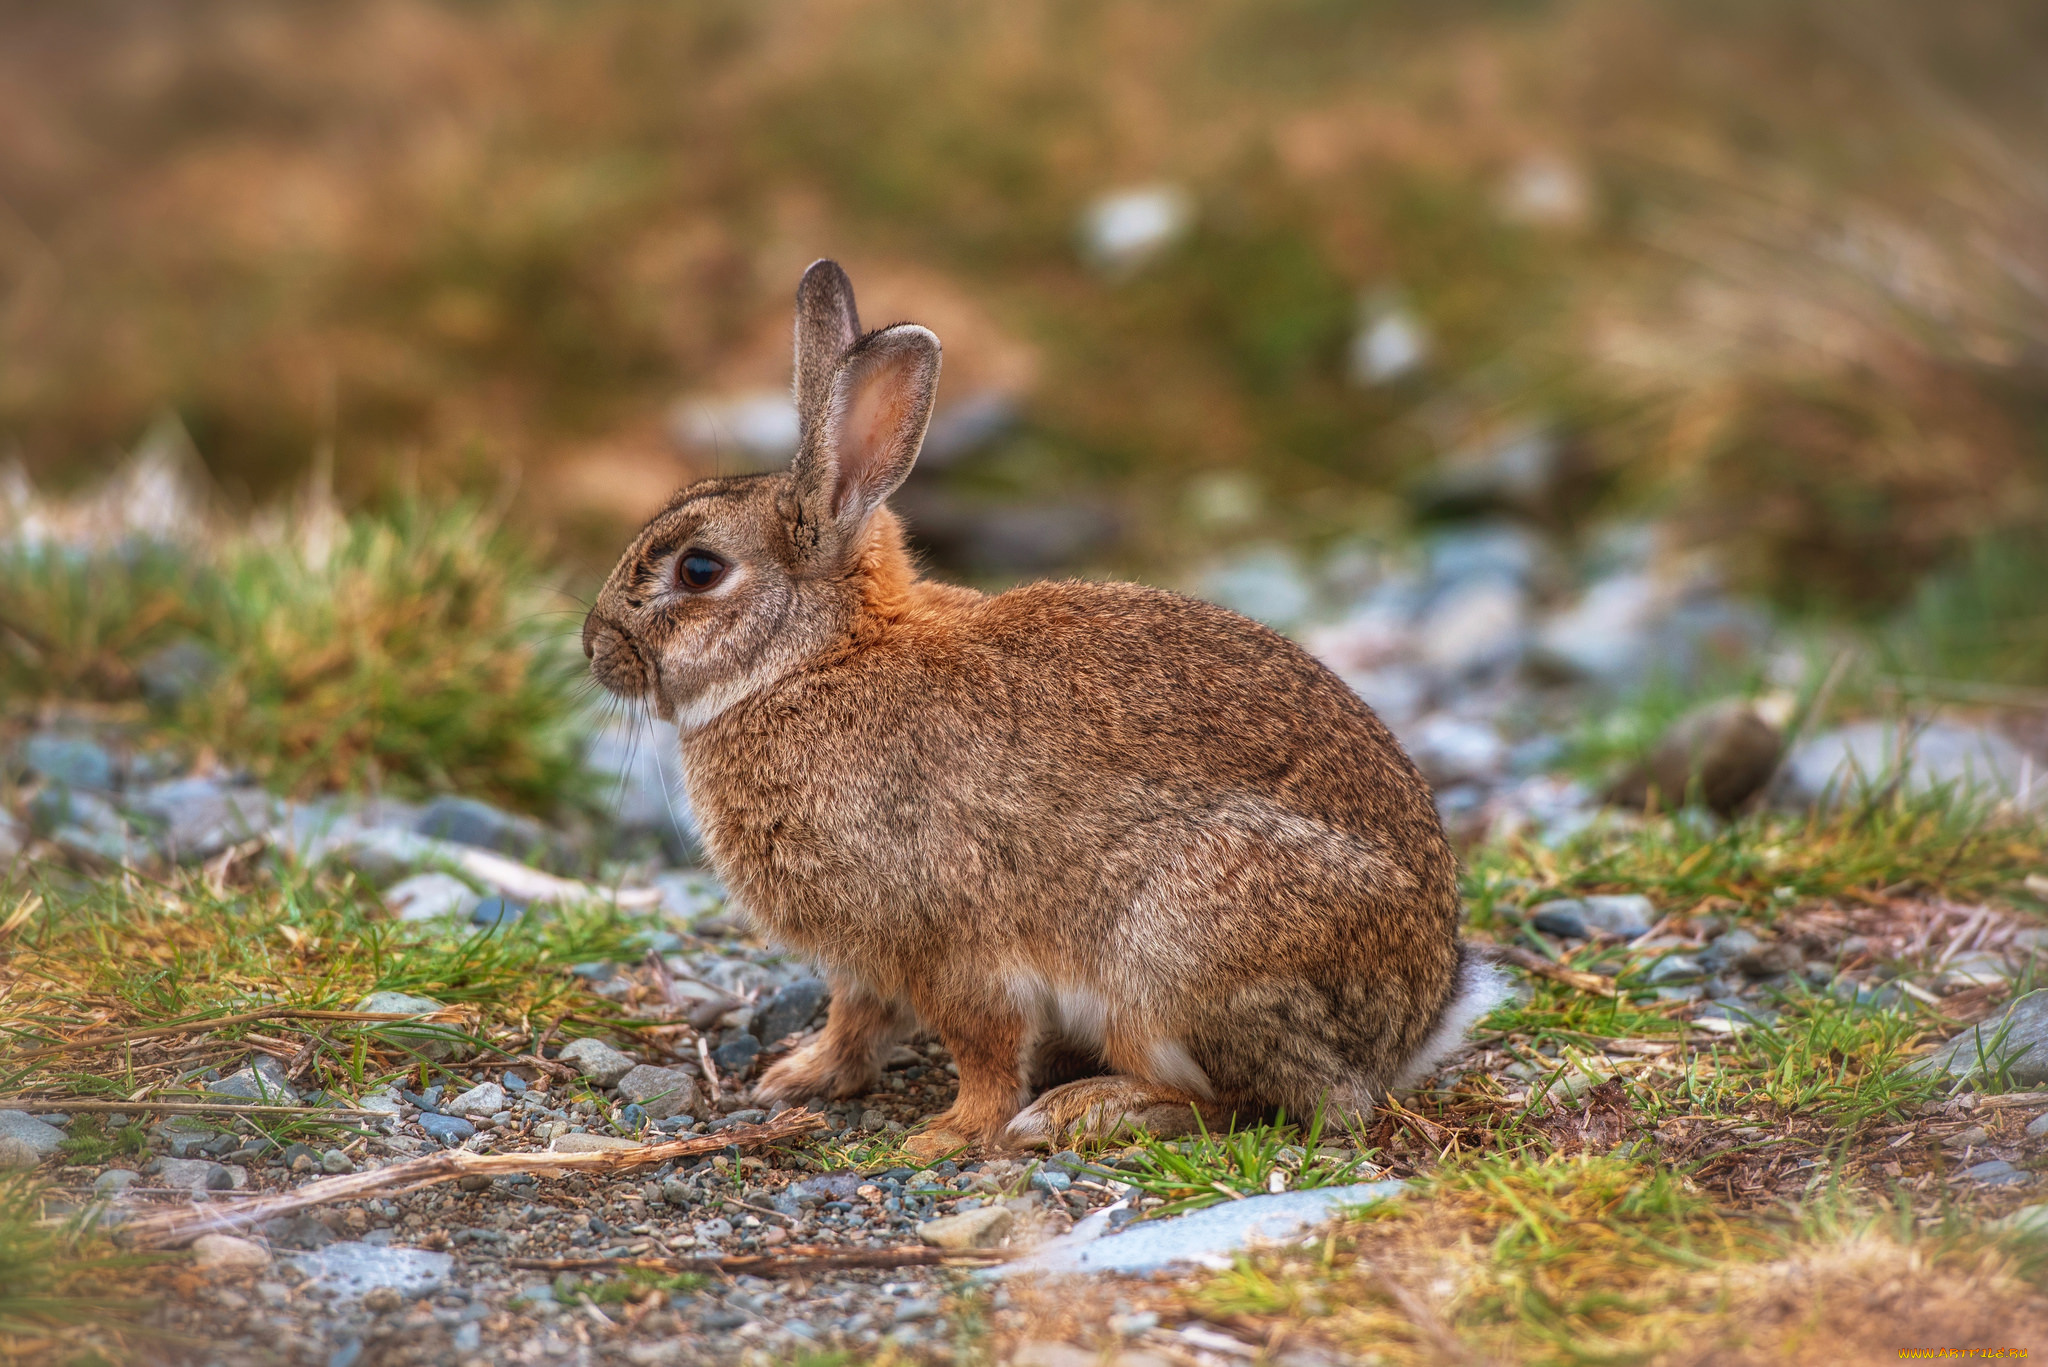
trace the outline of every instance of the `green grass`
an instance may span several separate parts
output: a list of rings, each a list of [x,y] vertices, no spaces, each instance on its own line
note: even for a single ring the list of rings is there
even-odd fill
[[[1115,1177],[1166,1203],[1147,1213],[1152,1218],[1176,1215],[1229,1200],[1281,1190],[1306,1190],[1361,1181],[1360,1170],[1371,1168],[1371,1150],[1338,1157],[1324,1152],[1325,1118],[1320,1109],[1305,1127],[1290,1126],[1282,1115],[1275,1123],[1234,1128],[1227,1132],[1173,1140],[1141,1136],[1133,1152],[1120,1163]]]
[[[0,1361],[25,1362],[41,1359],[79,1364],[123,1359],[136,1338],[148,1338],[135,1321],[151,1304],[139,1290],[128,1289],[142,1270],[162,1259],[125,1253],[98,1227],[87,1210],[52,1219],[45,1213],[52,1196],[31,1174],[0,1175]]]
[[[242,889],[216,892],[196,877],[164,885],[139,878],[44,882],[41,909],[14,933],[0,981],[7,983],[7,1009],[0,1021],[0,1090],[58,1087],[71,1096],[114,1099],[150,1082],[161,1087],[208,1065],[239,1066],[253,1031],[315,1050],[307,1082],[353,1095],[384,1078],[407,1074],[420,1081],[448,1070],[421,1055],[429,1034],[496,1058],[565,1015],[600,1026],[618,1013],[609,1004],[581,992],[567,965],[589,959],[632,957],[631,938],[645,926],[607,907],[563,908],[546,920],[481,932],[391,922],[352,876],[282,870]],[[26,1059],[36,1049],[78,1033],[202,1022],[255,1010],[346,1011],[377,989],[423,994],[458,1010],[460,1019],[446,1026],[388,1025],[284,1016],[204,1031],[208,1047],[170,1066],[155,1048],[134,1053],[118,1047]],[[249,1122],[277,1137],[301,1122]]]
[[[1924,893],[1971,901],[2017,893],[2025,877],[2048,864],[2048,826],[1997,820],[1991,811],[1951,792],[1877,791],[1835,810],[1796,815],[1765,811],[1722,826],[1683,819],[1653,819],[1637,830],[1591,830],[1555,849],[1524,841],[1486,847],[1472,856],[1465,886],[1476,926],[1506,929],[1503,907],[1531,905],[1548,897],[1615,891],[1644,893],[1667,913],[1719,912],[1771,921],[1780,911],[1800,902]]]
[[[206,550],[147,545],[91,554],[9,543],[0,546],[0,686],[11,708],[90,702],[133,705],[133,718],[192,753],[204,747],[292,792],[382,789],[401,795],[453,790],[542,811],[586,797],[575,705],[584,663],[569,641],[571,622],[522,542],[476,505],[408,502],[385,514],[310,517],[267,534],[239,533]],[[217,676],[154,717],[141,712],[139,670],[152,652],[178,641],[193,642],[217,660]]]

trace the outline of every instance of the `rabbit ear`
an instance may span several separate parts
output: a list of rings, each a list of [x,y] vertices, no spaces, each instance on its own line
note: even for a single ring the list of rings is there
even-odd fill
[[[854,542],[870,515],[907,478],[925,434],[935,398],[942,350],[936,335],[914,324],[899,324],[860,338],[832,375],[826,403],[814,431],[807,433],[793,469],[800,521],[799,544],[808,548],[843,550]]]
[[[828,399],[832,376],[841,359],[859,338],[860,330],[851,282],[835,261],[819,259],[806,270],[797,289],[795,319],[795,396],[801,430],[808,434],[818,426]]]

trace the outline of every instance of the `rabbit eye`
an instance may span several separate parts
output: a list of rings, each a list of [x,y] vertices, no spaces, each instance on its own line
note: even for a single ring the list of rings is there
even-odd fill
[[[714,587],[724,576],[728,567],[724,560],[707,552],[692,550],[685,553],[679,560],[676,575],[679,586],[687,592],[702,593]]]

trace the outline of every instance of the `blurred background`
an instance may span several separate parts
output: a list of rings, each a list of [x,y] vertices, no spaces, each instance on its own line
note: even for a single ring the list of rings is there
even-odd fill
[[[1793,682],[1784,630],[1872,633],[1895,676],[2048,686],[2048,11],[2016,0],[1723,0],[1180,0],[1176,3],[924,0],[374,0],[273,3],[0,3],[0,451],[17,507],[91,488],[138,457],[199,477],[210,507],[253,514],[315,484],[353,511],[470,496],[573,587],[588,590],[639,521],[684,479],[787,460],[790,294],[805,263],[828,254],[848,266],[868,324],[914,318],[942,335],[947,367],[931,444],[900,504],[936,572],[987,585],[1055,572],[1132,575],[1196,590],[1300,633],[1391,717],[1414,723],[1495,678],[1645,686],[1722,667],[1753,689]]]

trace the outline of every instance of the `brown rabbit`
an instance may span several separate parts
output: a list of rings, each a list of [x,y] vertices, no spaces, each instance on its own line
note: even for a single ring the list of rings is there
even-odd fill
[[[816,262],[797,289],[795,388],[802,440],[790,472],[704,480],[679,491],[627,549],[589,613],[582,637],[597,680],[678,724],[688,792],[717,868],[760,928],[823,966],[833,997],[822,1035],[765,1073],[760,1099],[859,1096],[876,1084],[882,1052],[921,1025],[937,1032],[958,1062],[959,1096],[918,1145],[1061,1142],[1135,1125],[1171,1132],[1273,1110],[1364,1112],[1389,1087],[1423,1075],[1499,997],[1495,973],[1459,942],[1455,865],[1426,784],[1377,716],[1303,650],[1261,625],[1207,603],[1128,583],[1036,583],[993,596],[919,579],[886,500],[911,471],[933,404],[942,353],[933,333],[905,323],[861,334],[849,281],[834,262]],[[1084,1076],[1030,1098],[1058,1067]]]

